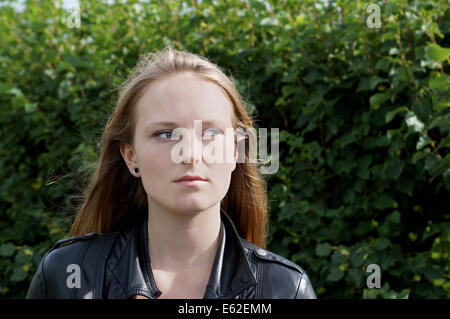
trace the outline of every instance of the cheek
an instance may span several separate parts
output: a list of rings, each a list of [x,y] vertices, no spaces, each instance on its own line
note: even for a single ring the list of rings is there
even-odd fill
[[[170,148],[166,145],[160,146],[150,145],[142,151],[139,157],[140,166],[142,166],[142,173],[141,178],[143,179],[143,183],[148,185],[155,184],[160,188],[161,186],[160,182],[166,180],[170,180],[172,177],[170,173],[173,172],[173,163],[170,156]]]
[[[212,166],[211,167],[211,179],[216,189],[223,191],[225,190],[225,192],[228,190],[231,178],[231,174],[233,170],[233,164],[227,164],[223,163],[221,164],[216,164]]]

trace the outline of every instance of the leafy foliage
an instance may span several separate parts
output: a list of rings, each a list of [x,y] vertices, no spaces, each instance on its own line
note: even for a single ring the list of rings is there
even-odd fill
[[[125,1],[81,1],[81,28],[68,27],[69,12],[56,1],[28,1],[20,10],[14,10],[7,1],[0,5],[0,201],[0,295],[11,298],[24,298],[34,272],[45,251],[57,240],[65,236],[73,214],[73,199],[85,181],[79,173],[96,160],[100,133],[116,97],[114,87],[123,81],[142,53],[162,48],[167,44],[209,57],[230,74],[251,106],[259,127],[280,127],[280,170],[268,179],[271,224],[268,248],[296,262],[307,271],[319,298],[450,298],[448,196],[450,189],[450,101],[449,5],[447,1],[420,1],[392,0],[380,5],[381,27],[372,29],[366,26],[368,2],[351,0],[221,1]],[[380,264],[382,289],[366,289],[366,267],[371,264]]]

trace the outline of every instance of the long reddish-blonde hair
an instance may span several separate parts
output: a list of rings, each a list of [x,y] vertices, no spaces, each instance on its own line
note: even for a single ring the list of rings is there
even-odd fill
[[[119,98],[102,134],[100,145],[100,159],[95,164],[95,169],[82,196],[82,204],[78,206],[76,215],[68,236],[79,235],[94,232],[100,233],[117,231],[148,212],[147,196],[140,179],[135,177],[130,173],[120,152],[119,145],[123,142],[132,144],[135,125],[135,106],[146,88],[153,82],[174,73],[189,72],[219,86],[232,105],[233,109],[232,121],[234,129],[241,128],[245,130],[253,127],[252,119],[246,110],[246,104],[234,84],[219,67],[204,57],[168,46],[160,51],[143,55],[128,78],[120,87]],[[229,190],[221,202],[221,206],[232,219],[241,237],[261,247],[266,248],[268,224],[266,183],[259,172],[257,163],[249,162],[249,143],[245,143],[245,162],[237,161],[236,168],[232,173]]]

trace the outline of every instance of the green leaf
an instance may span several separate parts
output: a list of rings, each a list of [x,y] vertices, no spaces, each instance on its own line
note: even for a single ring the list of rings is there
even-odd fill
[[[338,267],[332,267],[326,279],[328,281],[329,281],[333,282],[338,281],[343,278],[344,274]]]
[[[343,148],[349,144],[353,143],[353,142],[357,141],[357,138],[353,132],[351,132],[342,136],[339,140],[339,144],[340,148]]]
[[[344,263],[347,260],[348,256],[344,254],[343,255],[340,251],[336,251],[332,254],[331,259],[332,263],[334,263],[336,265],[340,265]]]
[[[363,180],[368,180],[370,177],[370,170],[366,169],[359,169],[356,173],[358,178],[359,178]]]
[[[355,234],[359,236],[362,235],[363,235],[372,229],[370,222],[364,220],[360,222],[359,221],[358,225],[355,230]]]
[[[399,107],[392,111],[387,112],[385,118],[385,124],[387,124],[399,113],[403,111],[408,111],[408,108],[404,106],[400,107]]]
[[[439,62],[446,60],[450,57],[450,48],[443,48],[436,44],[430,43],[426,46],[425,51],[425,56],[432,60]]]
[[[411,160],[412,165],[413,164],[417,164],[416,163],[421,160],[427,156],[427,154],[422,151],[419,151],[415,153],[414,154]]]
[[[443,269],[441,268],[437,265],[427,264],[426,268],[425,269],[425,273],[424,273],[426,278],[431,281],[433,280],[441,277],[443,273]]]
[[[384,299],[397,299],[397,292],[393,291],[390,291],[385,294],[384,293],[384,297],[383,295]]]
[[[442,99],[435,99],[435,101],[433,103],[433,109],[439,112],[450,109],[450,98],[443,97]]]
[[[430,77],[429,84],[430,89],[432,89],[440,91],[449,91],[450,89],[450,76],[438,72],[434,72],[432,76]]]
[[[407,177],[404,177],[402,176],[396,180],[396,190],[397,190],[412,197],[413,194],[414,184],[414,180]]]
[[[353,284],[354,285],[359,288],[361,288],[362,287],[363,275],[362,271],[359,269],[353,269],[355,268],[348,270],[348,275],[351,280],[352,280]]]
[[[397,260],[398,260],[396,255],[391,252],[392,248],[377,253],[378,257],[380,260],[380,264],[381,268],[385,270],[393,266]],[[384,240],[384,237],[380,237],[383,238]],[[389,239],[388,242],[390,243]],[[380,244],[383,245],[383,243]]]
[[[325,214],[326,217],[330,218],[334,218],[339,217],[339,213],[341,212],[341,209],[329,209],[331,210],[327,210],[327,212]]]
[[[443,175],[444,183],[447,190],[450,191],[450,168],[448,168],[444,171]]]
[[[382,225],[377,227],[377,230],[381,236],[388,236],[390,232],[390,228],[388,223],[386,222],[385,221]]]
[[[393,15],[401,11],[401,7],[397,4],[396,4],[394,0],[394,2],[390,2],[386,3],[386,5],[385,12],[386,16]]]
[[[384,83],[389,82],[388,80],[380,78],[375,76],[376,77],[371,78],[370,81],[370,90],[374,90],[376,88],[379,83]]]
[[[398,299],[407,299],[409,298],[410,290],[409,288],[406,288],[402,290],[398,293],[397,298]]]
[[[371,109],[375,110],[379,109],[382,104],[383,104],[389,99],[390,95],[390,91],[389,89],[382,93],[377,93],[371,96],[369,100],[371,108]]]
[[[437,147],[435,150],[435,151],[439,151],[442,148],[450,148],[450,136],[448,136],[443,138],[442,138]]]
[[[397,157],[389,157],[383,166],[383,170],[382,171],[385,178],[388,178],[394,180],[398,178],[402,172],[405,166],[405,165],[404,161]]]
[[[32,259],[32,255],[28,254],[23,250],[20,250],[16,255],[14,260],[16,265],[22,265],[28,262]]]
[[[376,62],[375,67],[376,70],[380,70],[384,72],[388,72],[391,64],[392,62],[391,58],[386,56],[387,57],[383,57]]]
[[[387,248],[390,242],[389,239],[380,237],[381,238],[377,238],[375,242],[375,248],[378,250],[383,250]]]
[[[14,245],[11,243],[5,243],[7,244],[2,244],[0,247],[0,256],[7,257],[8,257],[14,254],[15,250]]]
[[[430,174],[431,175],[436,175],[440,171],[442,163],[440,161],[436,156],[427,156],[426,160],[425,161],[425,168]]]
[[[349,260],[353,267],[360,267],[364,262],[364,257],[363,259],[364,253],[363,251],[359,251],[357,252],[352,252],[350,255]]]
[[[372,161],[372,156],[371,154],[367,154],[363,156],[362,156],[357,159],[358,165],[358,167],[362,170],[367,170],[369,167]]]
[[[376,209],[383,210],[385,209],[394,207],[394,202],[391,196],[384,193],[383,193],[373,201],[373,204]]]
[[[361,78],[358,84],[358,86],[356,90],[357,94],[359,92],[366,91],[370,91],[370,84],[371,78]]]
[[[347,189],[346,193],[345,194],[342,199],[344,203],[348,203],[349,204],[354,202],[356,197],[356,196],[355,192],[351,189]]]
[[[401,216],[400,212],[396,211],[395,211],[386,217],[386,220],[391,223],[395,223],[399,224],[400,222]]]
[[[11,281],[14,282],[18,282],[23,281],[27,276],[27,272],[26,274],[25,270],[20,267],[15,267],[12,275],[10,278]]]
[[[450,125],[450,114],[447,114],[443,116],[438,116],[434,119],[431,122],[429,126],[430,129],[432,129],[439,126],[445,127]]]
[[[284,97],[288,97],[290,95],[294,92],[294,86],[287,84],[289,85],[284,85],[282,88],[282,92]]]
[[[291,218],[295,213],[294,205],[292,203],[288,203],[282,207],[278,217],[279,221],[283,221],[282,220]]]
[[[309,72],[303,79],[304,79],[305,83],[310,84],[312,84],[323,77],[323,74],[320,69],[314,68],[312,68]]]
[[[318,256],[325,257],[329,255],[331,251],[331,246],[327,243],[322,243],[317,245],[315,251]]]
[[[379,294],[380,294],[379,289],[367,288],[366,287],[363,291],[363,299],[376,299]]]

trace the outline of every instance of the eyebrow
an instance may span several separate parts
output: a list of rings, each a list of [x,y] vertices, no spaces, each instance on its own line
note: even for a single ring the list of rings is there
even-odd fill
[[[161,126],[178,127],[182,127],[181,125],[175,122],[167,121],[162,121],[158,122],[150,122],[145,128],[146,131],[152,128],[152,127]],[[211,125],[212,124],[221,126],[226,127],[226,125],[220,121],[210,120],[202,120],[202,126],[203,124],[207,125]]]

